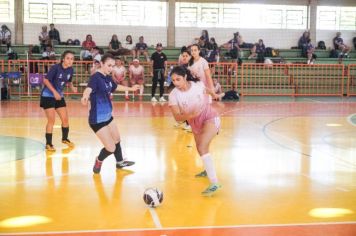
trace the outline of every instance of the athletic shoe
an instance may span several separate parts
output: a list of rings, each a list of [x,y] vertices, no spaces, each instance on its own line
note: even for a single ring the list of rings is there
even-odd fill
[[[46,144],[45,149],[47,151],[51,151],[52,152],[56,151],[56,150],[52,144]]]
[[[97,174],[100,173],[101,169],[101,168],[103,161],[99,161],[96,157],[95,162],[93,169],[93,172]]]
[[[209,185],[207,189],[205,189],[202,193],[203,196],[211,196],[215,193],[221,188],[223,188],[221,187],[223,186],[218,183],[213,183]]]
[[[166,102],[168,100],[165,100],[163,96],[161,98],[160,96],[159,102]]]
[[[74,147],[74,143],[69,140],[70,139],[64,139],[66,140],[62,140],[62,143],[66,144],[70,147]]]
[[[206,170],[203,171],[195,175],[196,178],[205,177],[207,177],[207,173]]]
[[[188,132],[192,132],[192,129],[190,125],[184,124],[186,125],[182,128]]]
[[[131,166],[135,164],[135,162],[131,161],[124,160],[116,163],[116,168],[119,169],[126,167]]]
[[[157,99],[154,97],[152,97],[151,102],[157,102]]]

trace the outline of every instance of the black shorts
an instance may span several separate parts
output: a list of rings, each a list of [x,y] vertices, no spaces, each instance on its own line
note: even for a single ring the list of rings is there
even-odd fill
[[[112,120],[113,122],[113,117],[112,117],[107,121],[95,124],[90,124],[89,122],[89,124],[91,128],[95,133],[102,128],[110,124],[111,122]]]
[[[57,100],[53,97],[45,97],[41,96],[40,101],[40,107],[42,107],[44,109],[54,108],[56,109],[62,107],[66,107],[66,103],[63,97],[62,96],[61,100]]]

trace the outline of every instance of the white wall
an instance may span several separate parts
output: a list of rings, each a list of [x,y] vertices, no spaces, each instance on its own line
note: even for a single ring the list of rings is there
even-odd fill
[[[138,42],[138,37],[142,35],[145,37],[145,41],[148,46],[155,45],[160,41],[163,45],[167,44],[167,27],[150,27],[134,26],[92,25],[78,25],[56,24],[55,27],[59,30],[61,39],[62,41],[66,41],[68,39],[79,39],[81,42],[84,41],[87,34],[91,34],[94,40],[98,46],[108,46],[109,43],[113,34],[117,34],[120,42],[124,42],[127,34],[132,35],[134,42]],[[24,44],[38,44],[38,36],[41,31],[42,24],[24,24]],[[49,24],[48,29],[49,31]]]
[[[326,47],[329,48],[327,47],[333,48],[333,44],[332,41],[335,36],[337,31],[327,30],[318,30],[317,32],[317,36],[316,38],[317,42],[323,40],[321,41],[325,41]],[[355,36],[356,38],[356,32],[354,31],[341,31],[342,35],[341,36],[343,39],[345,44],[351,46],[352,48],[353,51],[354,49],[352,40]]]

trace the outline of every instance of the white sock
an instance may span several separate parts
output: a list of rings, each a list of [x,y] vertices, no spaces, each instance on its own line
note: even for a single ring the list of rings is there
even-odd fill
[[[210,154],[211,153],[207,153],[201,156],[203,163],[204,166],[207,173],[209,179],[211,183],[218,183],[218,181],[216,173],[214,166],[214,163],[212,158]]]
[[[128,96],[129,92],[130,91],[125,91],[125,96]]]
[[[144,87],[142,84],[140,87],[140,95],[142,96],[143,95]]]

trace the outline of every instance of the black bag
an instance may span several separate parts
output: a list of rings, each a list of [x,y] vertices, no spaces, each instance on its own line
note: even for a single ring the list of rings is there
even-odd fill
[[[32,50],[32,54],[33,53],[37,54],[40,53],[40,47],[38,45],[34,45],[36,46],[33,46]]]
[[[330,56],[328,57],[333,58],[338,58],[338,54],[337,50],[333,49],[330,51]]]
[[[232,90],[225,92],[225,94],[222,98],[222,100],[229,100],[238,101],[239,99],[239,95],[236,91]]]
[[[319,41],[318,44],[317,48],[320,49],[325,50],[326,48],[325,42],[323,41]]]
[[[267,47],[265,51],[265,57],[271,57],[274,55],[272,54],[273,48],[269,47],[268,47]]]
[[[7,54],[8,58],[8,60],[17,60],[18,58],[18,56],[16,52],[11,52]]]

